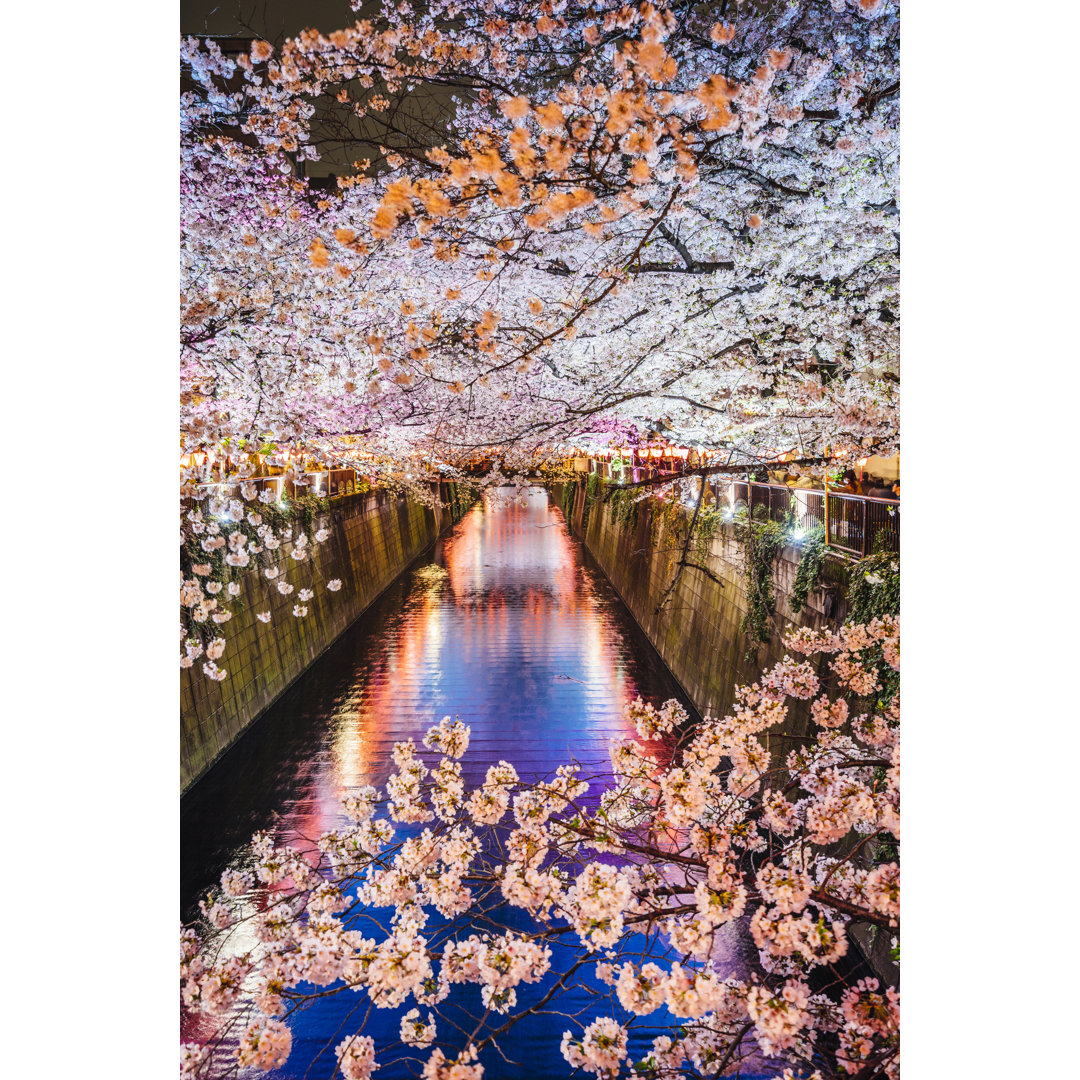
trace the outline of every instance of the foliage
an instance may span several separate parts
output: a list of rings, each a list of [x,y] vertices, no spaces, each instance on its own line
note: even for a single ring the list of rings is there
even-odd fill
[[[638,521],[639,511],[639,502],[634,491],[623,488],[616,488],[608,495],[608,504],[611,523],[623,530],[635,530]]]
[[[697,562],[703,565],[708,557],[712,541],[718,533],[723,516],[721,508],[714,505],[702,507],[699,511],[694,529],[694,535],[692,543],[692,550]]]
[[[736,525],[736,535],[741,543],[748,609],[741,625],[742,631],[748,635],[751,643],[746,654],[748,661],[756,655],[756,646],[769,640],[769,619],[775,610],[775,592],[773,580],[774,559],[787,542],[787,529],[783,524],[769,520],[749,520]]]
[[[598,472],[593,472],[588,475],[585,486],[585,500],[582,521],[582,527],[583,531],[587,529],[592,509],[600,496],[603,486],[602,478]]]
[[[572,512],[574,500],[577,488],[576,481],[568,480],[563,483],[562,488],[562,507],[564,515],[569,523]]]
[[[793,587],[789,599],[792,611],[797,614],[802,611],[807,602],[809,595],[818,584],[823,560],[826,554],[825,530],[823,525],[815,524],[806,533],[802,542],[802,550]]]
[[[849,574],[847,623],[852,625],[872,622],[874,619],[898,617],[900,612],[900,559],[894,552],[871,556],[858,562]],[[899,673],[880,654],[870,650],[867,658],[876,664],[884,698],[899,691]]]
[[[684,542],[689,525],[689,520],[684,508],[673,491],[666,496],[659,495],[650,501],[650,543],[655,548],[660,548],[662,543],[668,551],[674,553],[675,549]]]
[[[859,865],[867,842],[895,840],[899,827],[899,698],[875,708],[876,668],[864,660],[871,646],[892,662],[899,654],[899,624],[887,618],[832,635],[799,629],[784,642],[791,655],[737,692],[733,707],[692,727],[678,702],[627,704],[626,720],[640,738],[614,741],[610,769],[591,776],[572,761],[540,781],[524,780],[510,762],[490,766],[483,781],[466,786],[461,759],[468,751],[470,727],[447,716],[416,745],[411,738],[393,746],[395,768],[382,791],[359,782],[342,796],[340,825],[319,837],[256,835],[200,905],[202,917],[181,931],[181,992],[201,1042],[184,1045],[185,1077],[234,1075],[241,1067],[282,1068],[292,1052],[292,1022],[303,1011],[340,994],[356,1004],[333,1052],[347,1080],[368,1080],[376,1066],[389,1070],[425,1049],[427,1080],[484,1080],[479,1054],[507,1046],[519,1021],[544,1009],[567,1017],[561,1050],[569,1068],[610,1080],[632,1068],[626,1044],[636,1028],[653,1037],[647,1055],[668,1077],[694,1078],[722,1073],[761,1074],[760,1056],[822,1080],[857,1076],[898,1078],[898,992],[855,977],[841,962],[857,927],[899,935],[899,862]],[[720,978],[712,964],[718,942],[730,923],[746,918],[761,961],[748,978]],[[783,720],[791,701],[809,702],[812,724],[806,744],[777,762],[760,736]],[[365,1030],[375,1009],[405,1009],[400,1040],[377,1046]],[[591,997],[581,1012],[559,1010],[567,986],[589,977]],[[455,1021],[464,1009],[474,1014],[466,1029]],[[831,666],[799,659],[831,654]]]
[[[848,592],[848,621],[854,623],[869,623],[875,618],[888,615],[900,615],[900,558],[895,553],[883,553],[860,560],[850,573]]]
[[[312,529],[316,514],[328,512],[331,508],[331,500],[308,493],[302,493],[291,497],[285,497],[281,501],[261,504],[258,510],[264,520],[271,528],[280,529],[293,524],[300,524],[305,531]],[[250,529],[249,524],[245,521],[236,524],[240,529]]]

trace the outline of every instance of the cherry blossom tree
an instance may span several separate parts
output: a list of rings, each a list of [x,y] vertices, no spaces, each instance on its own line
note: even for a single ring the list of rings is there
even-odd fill
[[[597,1076],[712,1076],[755,1054],[785,1076],[863,1078],[898,1075],[898,993],[845,959],[858,926],[898,938],[899,753],[899,620],[886,617],[833,632],[798,630],[786,639],[790,653],[752,685],[739,688],[730,714],[691,726],[677,702],[627,706],[640,740],[611,740],[611,774],[589,778],[571,761],[540,782],[525,782],[510,762],[492,765],[482,783],[466,791],[461,765],[471,730],[448,716],[428,731],[420,748],[410,739],[394,745],[394,770],[382,791],[366,785],[342,794],[343,826],[310,841],[259,833],[251,841],[252,871],[230,868],[200,906],[204,917],[181,934],[181,977],[184,1005],[217,1027],[203,1041],[182,1046],[182,1076],[227,1075],[241,1066],[277,1068],[290,1058],[292,1016],[310,1003],[336,994],[357,995],[372,1010],[401,1010],[399,1040],[378,1046],[359,1021],[333,1047],[342,1076],[355,1080],[391,1063],[430,1080],[481,1079],[483,1050],[509,1045],[517,1022],[557,1001],[584,968],[604,990],[562,1035],[561,1051],[569,1067]],[[747,979],[721,978],[713,961],[719,932],[735,920],[745,921],[760,953],[760,968]],[[809,702],[813,728],[804,746],[775,761],[764,738],[798,701]],[[456,986],[470,996],[470,1027],[446,1019],[446,998]],[[643,1059],[630,1061],[629,1042],[635,1028],[656,1032]],[[509,907],[528,915],[527,929],[508,929],[498,914]]]
[[[739,461],[757,461],[768,446],[823,460],[830,448],[895,449],[898,378],[897,239],[898,24],[895,6],[881,0],[703,5],[528,2],[470,4],[384,4],[379,16],[333,32],[307,31],[276,49],[261,41],[235,63],[209,42],[185,41],[183,63],[193,87],[182,100],[183,261],[182,330],[183,433],[187,445],[266,436],[344,459],[359,445],[398,461],[417,456],[455,465],[493,446],[512,464],[587,436],[618,438],[655,429],[678,441],[732,449]],[[337,191],[314,191],[297,168],[325,153],[342,162]],[[438,119],[407,109],[420,90],[442,93]]]

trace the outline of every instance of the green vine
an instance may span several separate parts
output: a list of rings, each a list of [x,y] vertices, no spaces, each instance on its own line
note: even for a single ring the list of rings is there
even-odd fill
[[[650,542],[653,548],[659,548],[662,541],[666,541],[673,548],[684,541],[689,522],[678,499],[656,499],[652,505],[650,515]]]
[[[611,522],[622,529],[635,529],[638,521],[638,504],[631,491],[625,489],[617,488],[609,496],[608,505]]]
[[[261,516],[264,522],[277,530],[289,524],[300,523],[306,531],[311,529],[316,514],[328,511],[332,507],[329,499],[305,493],[282,501],[265,504],[260,503],[253,507]],[[236,526],[246,532],[250,541],[257,541],[257,533],[245,520]]]
[[[583,530],[587,528],[590,512],[593,505],[597,500],[602,488],[602,481],[599,473],[594,472],[589,474],[586,482],[586,495],[582,526]]]
[[[673,551],[685,544],[692,517],[677,499],[653,500],[650,509],[649,529],[651,546],[658,549],[664,544]],[[715,506],[701,507],[698,512],[689,549],[697,562],[703,564],[708,557],[711,543],[717,534],[723,517],[722,508]],[[624,527],[636,527],[640,502],[635,501],[629,491],[618,491],[610,497],[613,505],[611,513],[613,522],[617,522]]]
[[[894,553],[883,553],[861,560],[850,573],[848,593],[848,625],[866,624],[883,615],[900,615],[900,558]],[[875,645],[867,657],[876,663],[881,690],[878,699],[878,707],[883,708],[899,690],[899,673],[885,662],[880,645]]]
[[[768,622],[775,609],[775,593],[773,581],[773,566],[775,558],[785,544],[787,530],[784,524],[767,520],[758,520],[736,525],[736,534],[742,545],[744,574],[748,604],[748,609],[740,627],[749,637],[751,643],[745,656],[748,661],[754,660],[758,643],[767,643],[769,639]]]
[[[860,561],[851,573],[848,594],[848,623],[865,624],[882,615],[898,615],[900,610],[900,576],[899,557],[893,553],[886,553],[871,556]]]
[[[722,516],[722,509],[715,505],[700,508],[692,542],[694,556],[698,562],[704,564],[709,554],[712,541],[718,533]]]
[[[576,482],[568,482],[563,483],[562,492],[562,507],[564,515],[569,522],[572,514],[572,508],[576,491]]]
[[[797,614],[802,611],[808,600],[809,595],[818,584],[826,551],[825,532],[823,525],[814,524],[805,537],[793,587],[789,599],[792,611]]]

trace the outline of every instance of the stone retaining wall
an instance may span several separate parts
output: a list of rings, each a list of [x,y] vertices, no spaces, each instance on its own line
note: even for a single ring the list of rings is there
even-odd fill
[[[453,485],[444,485],[440,512],[385,492],[349,497],[317,520],[316,526],[329,529],[329,540],[312,548],[308,559],[298,563],[287,557],[285,544],[278,552],[279,578],[272,583],[255,570],[239,578],[242,590],[227,628],[225,653],[217,663],[228,671],[228,678],[218,683],[204,676],[200,661],[181,672],[181,791],[187,790],[241,735],[370,605],[462,512]],[[295,617],[292,613],[302,587],[314,589],[306,617]],[[294,584],[294,592],[284,597],[275,587],[281,579]],[[326,581],[340,577],[343,586],[336,594],[326,590]],[[256,619],[256,612],[271,610],[271,621],[265,624]]]
[[[847,613],[842,590],[831,586],[812,591],[807,607],[796,616],[789,601],[801,552],[795,547],[784,548],[775,561],[774,582],[777,608],[770,621],[768,644],[757,647],[751,660],[746,657],[750,642],[740,627],[748,608],[742,565],[742,550],[733,526],[721,525],[703,564],[711,575],[687,566],[662,607],[660,602],[675,574],[674,563],[681,553],[661,536],[654,545],[649,521],[658,504],[651,498],[638,503],[637,521],[631,528],[613,520],[610,507],[599,500],[589,504],[584,483],[578,483],[566,517],[700,713],[722,714],[730,710],[736,685],[756,681],[763,668],[783,658],[782,637],[791,626],[839,626]],[[793,734],[805,733],[800,708],[793,708],[786,730]],[[551,496],[562,506],[564,490],[556,485]]]

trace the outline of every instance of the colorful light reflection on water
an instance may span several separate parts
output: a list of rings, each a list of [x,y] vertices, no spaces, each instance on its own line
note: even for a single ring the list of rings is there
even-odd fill
[[[544,490],[532,489],[517,503],[490,497],[473,508],[446,538],[410,569],[193,790],[182,803],[182,912],[192,919],[197,900],[227,866],[244,865],[244,846],[255,830],[272,828],[280,841],[312,836],[345,825],[339,797],[361,784],[383,785],[390,770],[392,743],[411,737],[419,744],[425,730],[445,714],[458,716],[471,726],[470,748],[462,762],[467,791],[499,759],[514,763],[523,779],[547,774],[574,757],[587,773],[609,774],[608,740],[634,734],[622,717],[623,706],[639,694],[656,704],[674,696],[690,706],[606,581],[588,560]],[[369,1005],[366,995],[346,991],[292,1017],[293,1049],[287,1066],[269,1076],[327,1078],[334,1076],[333,1045],[358,1029]],[[487,1077],[531,1079],[569,1074],[558,1044],[568,1022],[564,1015],[539,1015],[522,1022],[502,1044],[509,1062],[490,1050],[481,1057]],[[596,984],[583,975],[553,1008],[580,1013],[585,1022],[611,1011],[594,1003]],[[719,962],[722,975],[742,973],[755,952],[734,924]],[[377,1047],[394,1042],[405,1006],[371,1011],[363,1033],[374,1035]],[[421,1058],[397,1060],[401,1047],[377,1074],[380,1080],[419,1074]],[[450,1001],[474,1015],[480,1012],[478,986],[456,987]],[[208,1033],[186,1015],[182,1037],[195,1040]],[[505,908],[505,925],[527,926],[522,914]],[[639,1057],[648,1042],[644,1029],[631,1045]],[[465,1037],[447,1029],[447,1042],[465,1045]],[[560,971],[558,948],[552,966]]]

